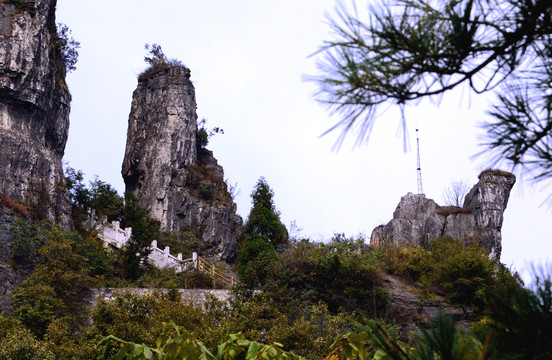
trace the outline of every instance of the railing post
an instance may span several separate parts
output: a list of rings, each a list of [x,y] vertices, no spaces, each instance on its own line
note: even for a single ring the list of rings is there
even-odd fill
[[[212,263],[212,271],[211,269],[212,275],[213,287],[214,289],[216,285],[215,270],[215,265],[216,264]]]
[[[196,252],[193,252],[192,257],[192,261],[193,265],[197,270],[198,268],[198,256]]]

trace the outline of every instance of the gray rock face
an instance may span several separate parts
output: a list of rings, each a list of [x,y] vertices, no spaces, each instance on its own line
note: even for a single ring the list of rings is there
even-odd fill
[[[182,66],[173,66],[156,72],[139,81],[138,86],[133,95],[132,107],[129,119],[126,150],[122,171],[127,191],[132,191],[153,218],[159,220],[163,229],[174,232],[193,228],[207,248],[203,256],[212,256],[224,260],[230,260],[236,256],[237,241],[242,223],[241,219],[236,213],[236,206],[231,197],[227,192],[223,177],[223,171],[210,151],[196,148],[197,117],[196,112],[195,90],[190,80],[190,70]]]
[[[486,170],[479,175],[479,181],[466,196],[463,208],[447,207],[441,207],[435,201],[428,199],[422,194],[417,195],[410,193],[402,197],[393,215],[393,219],[387,224],[376,227],[371,234],[371,242],[388,241],[398,245],[404,242],[425,247],[429,241],[440,236],[448,236],[464,240],[469,243],[476,242],[488,251],[491,257],[500,259],[501,249],[501,230],[503,219],[503,214],[506,208],[510,192],[516,180],[513,174],[497,170]]]
[[[60,53],[56,46],[55,9],[57,0],[37,0],[29,3],[25,6],[4,2],[0,5],[0,193],[6,192],[8,197],[26,202],[33,206],[43,215],[68,229],[72,226],[70,212],[71,208],[66,189],[61,160],[63,156],[68,133],[70,96],[65,81],[65,65]]]
[[[421,333],[421,329],[427,330],[432,328],[439,312],[443,311],[455,321],[459,325],[467,329],[471,327],[470,315],[473,313],[473,309],[467,308],[459,308],[448,304],[444,298],[435,294],[431,300],[425,299],[417,294],[416,289],[404,281],[397,277],[385,274],[384,277],[385,287],[389,293],[391,299],[388,316],[393,320],[394,324],[400,326],[400,339],[404,341],[410,340],[413,333]]]
[[[55,10],[57,0],[35,0],[26,2],[4,1],[0,4],[0,195],[5,193],[7,197],[30,205],[36,213],[57,223],[67,230],[72,227],[71,206],[65,186],[62,162],[68,132],[70,95],[65,82],[65,64],[56,45]],[[27,277],[31,269],[20,267],[15,269],[10,266],[9,248],[13,241],[10,229],[15,217],[9,208],[0,207],[0,312],[9,312],[8,294]]]

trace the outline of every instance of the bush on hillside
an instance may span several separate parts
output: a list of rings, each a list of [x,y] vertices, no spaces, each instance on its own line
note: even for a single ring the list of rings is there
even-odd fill
[[[262,289],[287,313],[293,314],[301,311],[305,306],[323,302],[327,305],[331,313],[337,313],[343,311],[374,317],[384,316],[387,308],[389,299],[380,276],[368,259],[372,256],[366,251],[359,252],[359,241],[343,241],[343,237],[337,236],[334,242],[327,244],[312,243],[305,240],[291,245],[289,250],[281,253],[266,279],[265,284]]]
[[[465,244],[463,241],[446,237],[441,237],[431,241],[427,249],[421,247],[384,245],[385,257],[383,261],[387,271],[416,283],[427,297],[434,292],[443,295],[453,304],[469,306],[474,306],[481,310],[486,307],[486,292],[501,287],[519,286],[519,284],[509,272],[495,260],[489,259],[487,252],[476,244]]]
[[[82,296],[89,288],[99,284],[99,278],[107,269],[105,268],[106,254],[104,248],[94,238],[88,239],[83,239],[75,232],[65,233],[58,226],[46,221],[31,225],[20,222],[15,223],[14,233],[25,233],[25,237],[19,240],[28,243],[38,243],[35,239],[40,238],[40,247],[36,252],[37,261],[33,273],[18,287],[11,293],[11,301],[14,309],[13,314],[18,319],[39,338],[43,337],[49,324],[56,319],[66,317],[72,319],[72,328],[77,329],[87,315],[83,311]]]

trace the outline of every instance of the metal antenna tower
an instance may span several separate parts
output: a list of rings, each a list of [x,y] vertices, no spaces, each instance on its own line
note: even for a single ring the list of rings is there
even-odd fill
[[[417,182],[418,194],[423,194],[422,178],[421,173],[420,151],[419,144],[419,133],[418,124],[416,120],[416,126],[417,156]]]

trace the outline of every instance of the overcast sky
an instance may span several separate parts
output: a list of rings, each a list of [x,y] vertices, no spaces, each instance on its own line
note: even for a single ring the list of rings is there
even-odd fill
[[[275,193],[275,204],[287,228],[293,222],[302,229],[301,236],[317,240],[327,240],[335,233],[344,233],[348,236],[364,234],[368,239],[374,226],[388,222],[401,197],[409,192],[417,192],[415,127],[419,125],[423,184],[425,195],[442,204],[442,192],[454,179],[476,184],[479,172],[489,166],[473,156],[483,149],[477,145],[481,132],[476,124],[485,118],[490,98],[475,95],[464,89],[448,94],[437,104],[426,102],[405,108],[410,149],[404,153],[399,110],[392,106],[381,112],[368,143],[353,150],[353,140],[346,144],[337,153],[331,150],[339,133],[319,136],[339,120],[312,99],[317,84],[304,81],[304,76],[316,74],[316,57],[310,57],[331,35],[323,14],[333,12],[335,0],[158,0],[154,2],[143,0],[58,0],[57,20],[68,25],[81,47],[77,70],[67,76],[72,97],[71,124],[65,157],[72,167],[84,171],[89,180],[95,175],[117,188],[120,194],[125,191],[121,173],[132,94],[137,85],[137,76],[144,68],[145,43],[159,43],[168,57],[180,60],[191,70],[191,78],[195,86],[198,118],[206,118],[208,127],[218,126],[224,129],[224,134],[215,135],[208,146],[224,169],[226,178],[241,191],[237,198],[238,212],[245,220],[251,207],[250,194],[259,177],[264,176]],[[518,177],[504,217],[502,261],[520,271],[552,259],[551,230],[552,209],[539,206],[552,189],[533,186]],[[357,1],[359,11],[365,11],[365,1]]]

